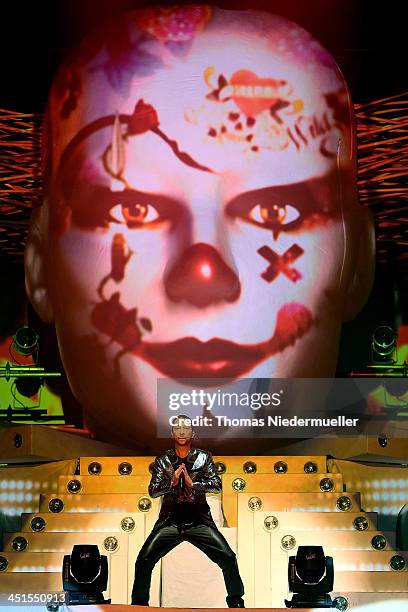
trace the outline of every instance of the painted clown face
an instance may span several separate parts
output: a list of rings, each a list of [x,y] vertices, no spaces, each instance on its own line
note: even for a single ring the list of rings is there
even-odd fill
[[[336,362],[338,338],[353,257],[353,221],[356,209],[354,156],[349,99],[343,78],[328,53],[301,28],[278,17],[260,13],[224,11],[207,7],[166,7],[128,13],[84,43],[59,72],[51,94],[48,115],[49,180],[47,202],[40,219],[48,226],[46,247],[48,318],[54,317],[63,359],[72,388],[84,407],[87,425],[105,438],[130,444],[140,439],[155,426],[156,379],[332,376]]]

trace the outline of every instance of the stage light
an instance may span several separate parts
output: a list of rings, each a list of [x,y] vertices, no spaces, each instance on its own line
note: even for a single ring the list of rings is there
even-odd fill
[[[372,538],[371,543],[372,547],[376,550],[382,550],[386,548],[387,543],[386,538],[382,535],[376,535]]]
[[[15,384],[16,390],[23,396],[29,398],[37,394],[44,383],[43,379],[35,377],[36,378],[28,378],[22,377],[24,378],[17,378]],[[26,365],[27,369],[30,367]]]
[[[352,507],[352,503],[349,497],[347,496],[342,496],[337,500],[336,504],[337,508],[341,511],[348,511]]]
[[[93,462],[88,465],[88,473],[91,475],[98,475],[101,473],[102,469],[102,467],[100,463],[98,462]]]
[[[320,490],[323,492],[332,492],[334,489],[334,483],[332,479],[328,478],[322,478],[320,482]]]
[[[334,573],[333,558],[329,556],[325,557],[323,547],[319,546],[299,546],[296,556],[289,556],[288,572],[289,590],[294,594],[291,600],[285,600],[286,607],[291,608],[332,608],[332,600],[329,594],[333,589],[334,579]]]
[[[403,402],[405,396],[408,391],[408,380],[404,377],[399,378],[395,378],[387,379],[383,381],[383,385],[387,392],[395,398]]]
[[[287,472],[288,467],[286,463],[283,461],[279,461],[274,464],[274,469],[275,473],[283,474]]]
[[[222,462],[216,462],[215,465],[216,470],[218,474],[224,474],[226,471],[226,467],[224,463]]]
[[[138,503],[138,509],[142,512],[147,512],[150,510],[152,503],[151,505],[151,501],[149,498],[143,497],[145,498],[141,498]]]
[[[22,326],[24,327],[18,329],[17,332],[11,337],[13,338],[12,345],[17,353],[24,356],[34,355],[38,351],[39,345],[39,336],[36,331],[31,328],[27,326]]]
[[[40,532],[44,530],[46,525],[46,523],[43,517],[37,516],[31,520],[30,525],[31,528],[33,532]]]
[[[81,489],[81,483],[80,481],[76,479],[71,479],[67,484],[67,489],[69,493],[74,494],[78,493]]]
[[[7,570],[9,564],[7,558],[3,556],[0,556],[0,572],[3,572]]]
[[[279,526],[279,521],[277,517],[272,515],[268,516],[264,519],[264,524],[265,528],[267,531],[271,531],[275,529]]]
[[[123,518],[120,525],[122,530],[126,532],[130,532],[134,530],[135,526],[135,522],[133,518],[130,516]]]
[[[348,601],[345,597],[341,596],[337,596],[333,601],[333,607],[341,612],[345,612],[348,608],[349,606]]]
[[[296,545],[296,540],[293,536],[288,534],[288,535],[283,536],[281,540],[281,546],[283,550],[292,550]]]
[[[371,337],[371,359],[372,363],[383,364],[396,364],[396,353],[395,355],[398,335],[390,326],[382,325],[375,329]]]
[[[307,473],[317,473],[317,464],[313,462],[306,462],[304,466],[304,472]]]
[[[254,512],[259,510],[263,508],[263,504],[262,500],[258,497],[254,496],[249,499],[248,504],[249,509]]]
[[[105,600],[102,593],[107,589],[108,577],[108,566],[107,557],[99,554],[98,545],[87,545],[83,544],[73,546],[71,555],[64,555],[62,572],[63,582],[63,589],[65,592],[65,603],[68,605],[111,603],[111,600]]]
[[[241,491],[245,489],[246,484],[245,480],[241,478],[237,478],[233,480],[232,484],[232,488],[236,491]]]
[[[393,570],[398,571],[405,569],[406,565],[406,561],[404,557],[401,555],[395,555],[391,558],[390,562],[390,566]]]
[[[359,516],[354,519],[353,524],[355,529],[359,531],[364,531],[368,529],[369,525],[369,523],[366,517],[362,516]]]
[[[26,550],[28,543],[26,538],[22,536],[16,536],[12,541],[12,547],[14,551],[19,552]]]
[[[109,536],[104,539],[103,545],[105,549],[109,552],[113,552],[118,549],[119,545],[118,539],[113,536]]]
[[[63,501],[59,498],[54,498],[52,499],[51,499],[48,505],[50,512],[54,513],[58,513],[62,511],[64,507],[64,505]]]
[[[119,474],[124,475],[130,475],[132,472],[132,465],[128,462],[123,462],[119,464],[118,469]]]
[[[380,447],[385,448],[387,447],[388,443],[388,439],[386,435],[387,434],[381,434],[378,436],[378,440],[377,440]]]
[[[255,473],[257,472],[257,468],[256,463],[252,462],[253,461],[248,461],[243,465],[243,469],[244,473]]]

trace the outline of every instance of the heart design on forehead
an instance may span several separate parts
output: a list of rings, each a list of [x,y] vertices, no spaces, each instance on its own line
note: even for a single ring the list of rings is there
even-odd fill
[[[291,89],[285,80],[281,80],[270,78],[262,78],[253,72],[248,70],[239,70],[232,75],[229,83],[233,89],[232,98],[243,113],[247,116],[256,115],[272,107],[280,99],[290,94]]]

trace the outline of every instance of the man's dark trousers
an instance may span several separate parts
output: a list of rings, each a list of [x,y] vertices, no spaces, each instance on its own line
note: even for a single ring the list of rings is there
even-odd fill
[[[169,524],[152,531],[140,551],[135,566],[135,578],[132,593],[132,605],[148,605],[152,571],[156,563],[182,541],[187,541],[194,545],[203,552],[222,569],[226,588],[228,596],[227,600],[228,604],[242,597],[244,590],[242,581],[240,577],[235,554],[222,534],[214,527],[200,523],[194,525],[182,527],[174,524]]]

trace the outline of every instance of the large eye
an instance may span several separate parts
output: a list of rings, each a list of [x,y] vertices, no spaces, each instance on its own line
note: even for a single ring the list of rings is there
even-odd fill
[[[282,205],[278,205],[276,204],[265,206],[261,204],[257,204],[248,212],[248,218],[260,225],[264,225],[268,228],[279,229],[285,229],[285,226],[290,226],[296,222],[300,217],[299,210],[293,206],[288,204]]]
[[[124,222],[130,227],[138,227],[152,223],[159,219],[159,214],[157,210],[153,205],[149,204],[135,202],[131,203],[126,202],[125,204],[118,203],[117,205],[112,208],[110,214],[113,219],[119,222]]]

